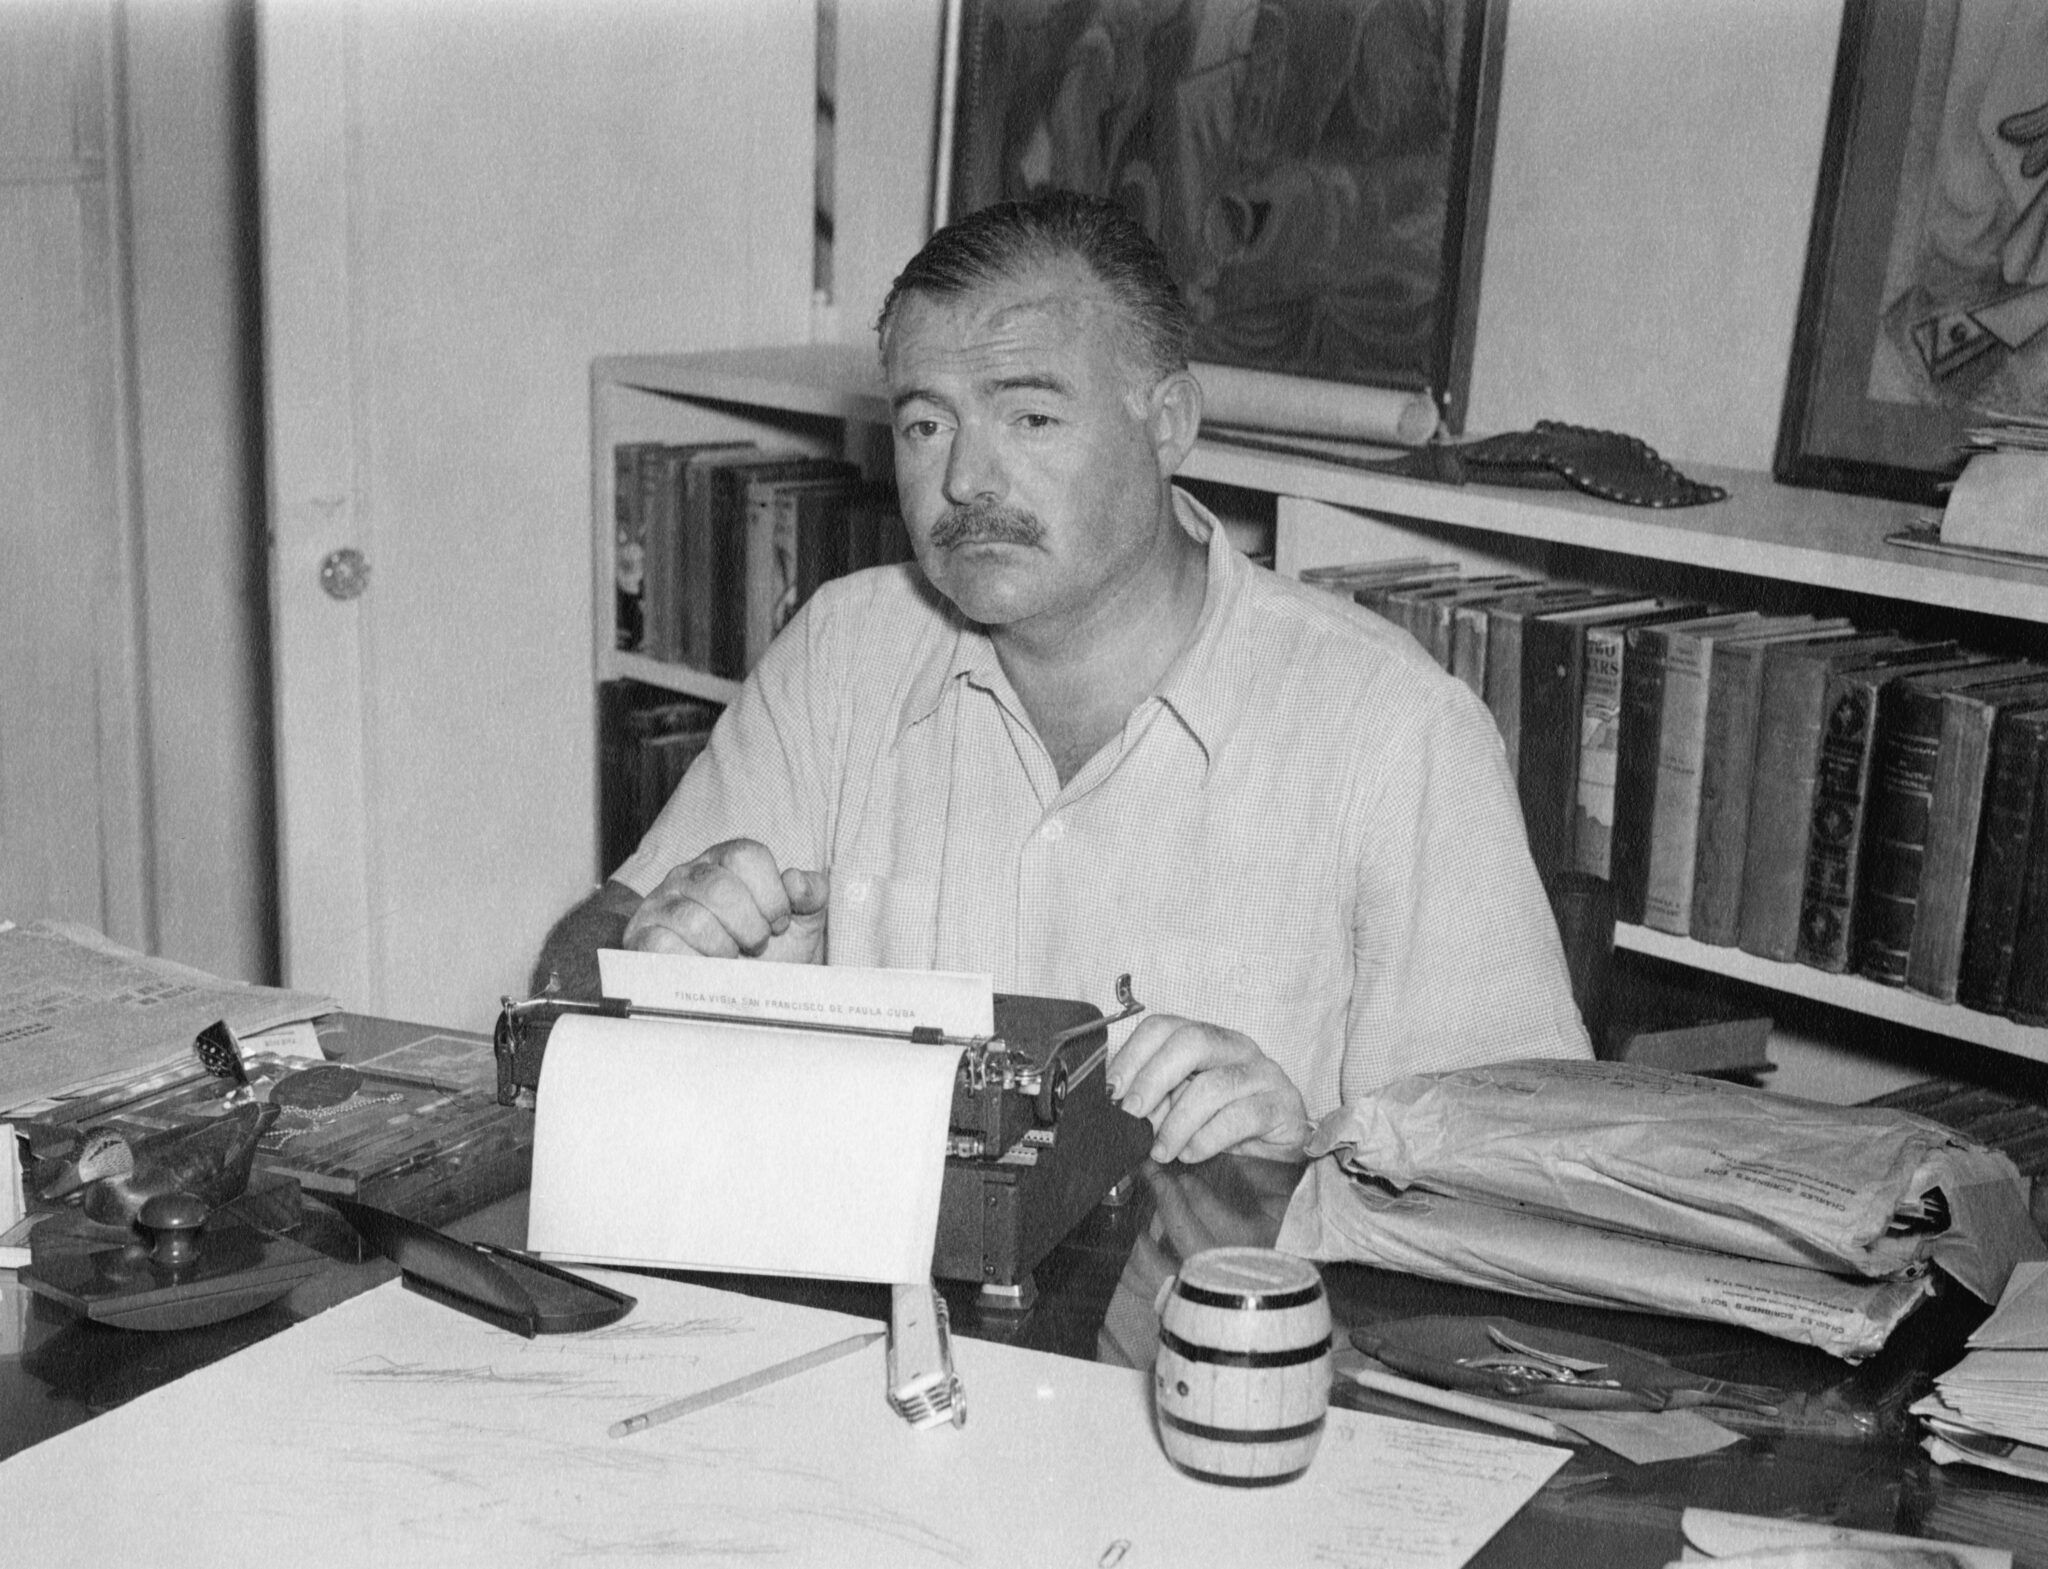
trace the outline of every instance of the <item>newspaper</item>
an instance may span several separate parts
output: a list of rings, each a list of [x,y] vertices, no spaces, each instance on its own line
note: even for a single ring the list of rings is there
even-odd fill
[[[2026,1183],[2011,1161],[1931,1121],[1892,1108],[1828,1106],[1731,1083],[1622,1063],[1541,1059],[1406,1077],[1326,1118],[1310,1152],[1335,1151],[1342,1165],[1392,1186],[1530,1210],[1543,1216],[1771,1263],[1881,1279],[1932,1261],[1985,1301],[1996,1301],[2016,1261],[2048,1255],[2028,1216]]]
[[[223,980],[199,970],[126,949],[89,928],[68,923],[40,922],[22,926],[0,921],[0,1114],[24,1112],[190,1054],[197,1031],[222,1018],[242,1037],[339,1010],[339,1003],[325,996]]]
[[[1349,1175],[1332,1159],[1315,1160],[1296,1189],[1276,1246],[1313,1260],[1361,1262],[1416,1275],[1567,1303],[1638,1309],[1742,1325],[1858,1362],[1879,1350],[1893,1329],[1932,1292],[1932,1279],[1924,1266],[1892,1279],[1870,1281],[1720,1254],[1415,1189],[1399,1194]]]

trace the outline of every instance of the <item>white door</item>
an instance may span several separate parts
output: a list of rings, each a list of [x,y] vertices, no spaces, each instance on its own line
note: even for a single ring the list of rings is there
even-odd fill
[[[809,327],[814,0],[684,0],[666,5],[557,0],[522,6],[273,0],[260,10],[259,87],[281,898],[287,983],[332,992],[347,1008],[457,1026],[486,1024],[502,992],[519,989],[549,921],[594,881],[588,362],[597,354],[800,341]]]

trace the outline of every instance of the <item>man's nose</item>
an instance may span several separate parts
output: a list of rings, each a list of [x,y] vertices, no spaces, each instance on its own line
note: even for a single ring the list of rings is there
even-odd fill
[[[988,434],[968,421],[955,430],[950,446],[945,476],[945,491],[948,500],[958,506],[979,500],[999,499],[1006,488],[1000,456]]]

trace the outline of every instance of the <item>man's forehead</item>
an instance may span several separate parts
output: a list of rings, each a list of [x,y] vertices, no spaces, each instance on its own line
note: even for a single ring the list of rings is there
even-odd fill
[[[918,364],[977,361],[1006,355],[1094,348],[1107,353],[1114,336],[1109,319],[1118,307],[1103,286],[1084,270],[1037,268],[950,296],[908,295],[899,306],[884,343],[886,367],[892,378]]]

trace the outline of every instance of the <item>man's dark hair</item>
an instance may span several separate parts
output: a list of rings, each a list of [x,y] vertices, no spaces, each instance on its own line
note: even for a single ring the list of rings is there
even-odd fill
[[[1121,358],[1158,378],[1187,367],[1193,320],[1161,251],[1142,227],[1115,202],[1067,190],[1056,189],[978,209],[936,232],[895,279],[875,325],[884,345],[899,303],[910,294],[949,299],[1015,276],[1031,266],[1073,257],[1088,267],[1120,306],[1125,319],[1116,348]]]

